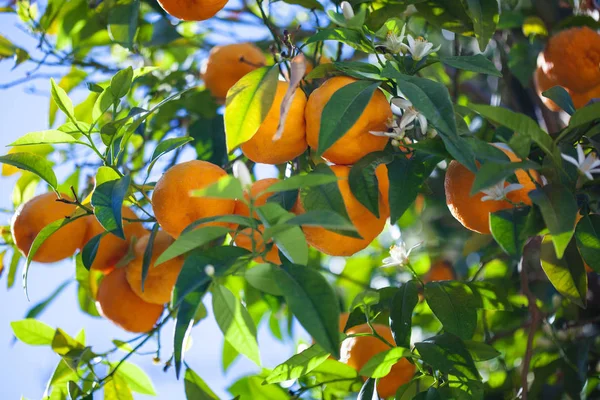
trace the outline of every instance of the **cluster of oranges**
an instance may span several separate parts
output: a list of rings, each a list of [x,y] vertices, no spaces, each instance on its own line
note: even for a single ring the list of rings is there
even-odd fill
[[[595,31],[587,27],[577,27],[561,31],[550,38],[543,52],[539,54],[534,78],[536,89],[540,98],[547,107],[554,111],[561,110],[559,106],[551,100],[541,95],[541,93],[555,86],[561,86],[569,93],[576,109],[583,107],[592,99],[600,97],[600,35]]]
[[[90,267],[105,274],[96,294],[96,301],[100,313],[116,324],[131,332],[146,332],[151,330],[162,313],[164,303],[168,302],[183,262],[181,258],[175,258],[155,267],[153,262],[174,240],[168,235],[160,230],[155,237],[151,263],[143,290],[141,283],[143,257],[150,235],[140,222],[136,222],[137,216],[131,209],[124,207],[122,211],[125,240],[109,233],[104,235],[100,240],[96,255]],[[36,237],[44,227],[55,221],[72,216],[76,210],[77,205],[59,201],[55,193],[47,193],[35,197],[22,205],[15,214],[11,223],[11,229],[14,241],[19,250],[27,255]],[[95,236],[103,233],[104,229],[93,215],[78,218],[60,228],[39,247],[32,259],[37,262],[48,263],[56,262],[71,256]],[[127,256],[128,263],[120,269],[115,266]],[[62,199],[68,200],[68,196],[62,195]],[[138,241],[132,246],[134,240]]]

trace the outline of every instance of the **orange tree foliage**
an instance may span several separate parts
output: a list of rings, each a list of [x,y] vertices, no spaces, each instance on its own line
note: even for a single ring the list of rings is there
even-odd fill
[[[56,67],[70,67],[65,76],[49,82],[50,125],[19,137],[1,158],[3,176],[19,175],[12,194],[12,225],[2,227],[7,286],[11,288],[20,269],[26,293],[30,264],[72,259],[64,268],[74,268],[81,311],[141,335],[108,351],[44,323],[43,311],[64,287],[12,325],[16,338],[31,345],[47,345],[55,351],[59,367],[49,378],[46,394],[49,399],[133,398],[131,392],[155,393],[147,376],[126,359],[160,339],[174,343],[163,370],[184,383],[187,399],[217,399],[214,389],[240,399],[476,399],[598,398],[600,230],[598,199],[600,105],[595,102],[600,80],[599,11],[595,1],[433,0],[335,2],[322,0],[246,1],[65,1],[30,2],[22,0],[2,8],[39,42],[31,50],[0,35],[0,59],[23,72],[23,80],[1,83],[4,88],[20,84]],[[242,377],[225,389],[202,381],[202,368],[185,362],[186,340],[206,317],[209,306],[225,339],[226,370],[238,355],[257,363],[259,373]],[[256,327],[267,323],[274,340],[296,340],[297,354],[274,365],[262,365]],[[298,341],[300,325],[313,338],[310,347]],[[272,171],[269,181],[253,177],[256,171]],[[162,331],[171,320],[175,331]]]

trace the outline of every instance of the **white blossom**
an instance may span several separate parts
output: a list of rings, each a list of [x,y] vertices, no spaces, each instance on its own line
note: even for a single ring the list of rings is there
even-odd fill
[[[418,61],[424,58],[430,54],[437,51],[441,48],[441,44],[435,48],[433,48],[433,44],[420,36],[415,39],[409,34],[407,37],[408,45],[404,44],[403,45],[411,54],[413,60]]]
[[[395,54],[404,53],[404,48],[403,44],[404,44],[406,25],[404,25],[399,35],[397,35],[391,30],[387,33],[385,42],[383,45],[390,53]]]
[[[252,180],[250,172],[244,162],[240,160],[238,160],[233,163],[232,170],[234,177],[238,179],[242,185],[243,188],[249,188],[252,184]]]
[[[428,127],[428,123],[426,117],[422,114],[416,110],[412,103],[408,99],[398,98],[392,99],[392,103],[398,107],[403,110],[402,117],[400,121],[400,129],[404,130],[413,128],[413,123],[416,119],[419,121],[421,132],[427,132]]]
[[[407,249],[406,245],[404,241],[400,240],[396,245],[391,246],[389,252],[391,256],[384,259],[382,267],[387,267],[396,266],[403,267],[409,263],[409,257],[413,249],[414,249],[423,243],[419,243]]]
[[[505,186],[505,180],[502,180],[495,185],[491,187],[482,190],[480,191],[486,195],[482,197],[481,201],[500,201],[505,199],[507,194],[513,191],[518,190],[524,187],[520,184],[510,184]]]
[[[343,15],[346,20],[351,20],[355,15],[352,7],[350,3],[346,1],[341,2],[341,7],[342,13]]]
[[[215,269],[213,265],[208,264],[208,265],[205,266],[204,271],[207,276],[212,277],[213,277],[215,273]]]
[[[377,136],[384,137],[382,136],[388,137],[395,140],[400,140],[404,139],[405,135],[405,130],[401,129],[396,119],[391,117],[386,123],[388,130],[386,131],[369,131],[370,134]]]
[[[581,173],[585,175],[588,179],[592,180],[593,178],[592,173],[600,173],[600,160],[598,160],[596,153],[590,152],[586,158],[582,147],[579,143],[577,146],[577,159],[565,154],[561,154],[561,157],[566,161],[576,166]]]

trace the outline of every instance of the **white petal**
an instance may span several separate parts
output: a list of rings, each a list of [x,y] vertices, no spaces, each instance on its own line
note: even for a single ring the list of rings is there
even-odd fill
[[[408,34],[407,36],[407,40],[409,44],[409,47],[411,50],[415,48],[415,40],[412,35]]]
[[[403,110],[405,110],[411,107],[412,107],[412,102],[411,102],[407,99],[399,98],[395,98],[390,102],[396,106]]]
[[[576,159],[569,155],[563,154],[561,154],[561,157],[566,161],[576,166],[577,167],[579,167],[580,164]]]
[[[239,180],[242,185],[242,187],[246,188],[252,185],[252,180],[251,175],[245,163],[240,160],[238,160],[233,163],[232,168],[233,175]]]
[[[416,118],[418,114],[408,111],[406,111],[403,115],[400,121],[400,129],[402,130],[406,129],[408,125],[412,123]]]
[[[344,1],[341,3],[341,7],[343,15],[346,20],[350,20],[355,16],[354,12],[350,3],[346,1]]]
[[[494,201],[496,200],[494,196],[486,195],[487,196],[483,196],[481,199],[482,203],[484,201]]]
[[[590,171],[582,171],[587,178],[591,180],[593,180],[593,177]]]
[[[508,186],[504,187],[503,191],[505,195],[506,194],[513,191],[519,190],[523,188],[523,185],[519,184],[509,184]]]
[[[441,47],[441,45],[438,45],[438,46],[430,51],[430,53],[437,52]]]
[[[421,53],[424,54],[429,53],[431,48],[433,47],[433,44],[429,42],[427,42],[423,45]]]
[[[389,136],[389,134],[388,132],[380,131],[369,131],[369,133],[375,136],[383,137],[385,136]]]
[[[422,134],[426,134],[428,126],[428,124],[427,120],[423,114],[419,113],[417,116],[420,124]]]
[[[578,161],[578,165],[580,165],[584,162],[585,158],[585,156],[581,145],[579,143],[576,148],[577,148]]]

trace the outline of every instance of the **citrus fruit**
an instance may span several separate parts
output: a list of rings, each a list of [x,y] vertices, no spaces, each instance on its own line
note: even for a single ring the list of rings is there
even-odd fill
[[[211,18],[227,4],[227,0],[158,0],[158,2],[165,11],[171,15],[182,20],[191,21],[202,21]]]
[[[197,160],[194,160],[178,164],[168,169],[156,184],[152,197],[152,206],[156,219],[164,231],[176,239],[186,227],[198,219],[230,214],[232,213],[235,205],[235,200],[203,197],[191,197],[190,191],[207,187],[227,175],[225,171],[219,167],[208,162]],[[215,225],[226,226],[224,223],[210,222],[202,226]]]
[[[447,261],[438,261],[433,264],[423,280],[425,282],[446,281],[455,279],[454,271],[451,264]]]
[[[288,88],[288,82],[278,81],[274,100],[266,117],[253,137],[241,145],[241,149],[245,156],[256,163],[279,164],[287,162],[300,155],[307,149],[304,111],[306,103],[306,96],[300,88],[296,89],[284,124],[284,128],[281,137],[274,142],[273,138],[277,131],[281,113],[280,112],[282,102]]]
[[[11,230],[15,244],[26,257],[34,240],[43,228],[55,221],[71,216],[77,208],[74,204],[66,204],[59,201],[57,196],[53,191],[35,197],[20,206],[16,211],[11,222]],[[56,262],[71,256],[83,246],[83,242],[87,228],[87,222],[85,218],[78,218],[59,229],[45,240],[33,257],[34,261],[45,263]],[[62,198],[68,199],[66,195],[61,195]]]
[[[210,53],[203,71],[203,79],[206,87],[217,99],[225,99],[230,88],[245,75],[257,68],[266,64],[266,59],[262,51],[257,47],[250,43],[240,43],[212,47]]]
[[[122,268],[116,268],[103,278],[99,286],[96,301],[96,305],[100,314],[122,328],[130,332],[140,333],[150,332],[160,317],[163,311],[163,305],[147,303],[134,293],[128,283],[126,277],[126,271]]]
[[[368,132],[373,131],[387,131],[387,122],[392,116],[391,108],[383,92],[376,90],[362,113],[348,131],[323,153],[324,158],[332,163],[346,165],[355,163],[368,153],[384,149],[388,141],[387,137],[374,136]],[[307,142],[312,149],[317,150],[319,141],[323,111],[328,102],[337,91],[345,86],[358,81],[353,78],[342,76],[329,78],[324,84],[312,92],[308,99],[305,112],[306,122]]]
[[[163,304],[170,301],[171,294],[183,265],[183,257],[176,257],[156,266],[155,263],[158,257],[174,242],[173,238],[163,231],[158,231],[154,239],[151,258],[143,289],[142,288],[142,273],[144,253],[148,245],[150,234],[145,235],[137,241],[134,247],[134,258],[129,262],[125,268],[127,280],[133,292],[143,300],[149,303],[158,304]]]

